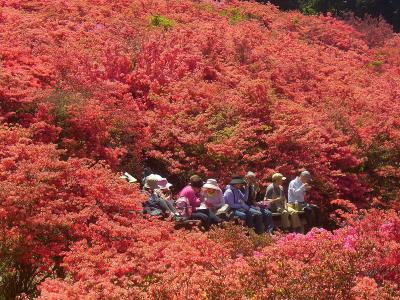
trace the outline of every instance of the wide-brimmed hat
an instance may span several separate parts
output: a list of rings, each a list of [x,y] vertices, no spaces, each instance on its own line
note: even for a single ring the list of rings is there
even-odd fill
[[[145,181],[144,188],[157,189],[159,188],[159,182],[163,182],[162,181],[164,178],[157,174],[150,174],[150,175],[146,177]]]
[[[162,180],[159,180],[158,183],[159,189],[169,189],[172,185],[172,184],[168,182],[166,178],[162,178]]]
[[[231,185],[240,184],[244,184],[246,183],[243,178],[242,176],[233,176],[229,184]]]
[[[218,185],[217,181],[214,179],[208,179],[206,183],[203,186],[203,188],[212,189],[221,191],[220,187]]]
[[[275,181],[279,179],[286,180],[286,177],[282,176],[284,175],[280,173],[276,173],[272,175],[272,181]]]

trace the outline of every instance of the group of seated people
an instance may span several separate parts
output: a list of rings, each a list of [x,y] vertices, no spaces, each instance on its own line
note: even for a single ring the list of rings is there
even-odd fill
[[[282,229],[287,232],[291,231],[295,232],[304,233],[304,226],[299,215],[304,214],[308,228],[320,225],[320,211],[318,207],[305,201],[305,193],[310,190],[312,178],[308,171],[304,171],[289,183],[288,194],[288,199],[286,199],[282,183],[287,179],[280,173],[275,173],[272,177],[272,182],[266,189],[263,197],[255,173],[249,172],[243,177],[238,175],[233,177],[223,191],[215,179],[208,179],[205,183],[199,175],[191,176],[188,184],[180,191],[176,200],[172,198],[171,185],[167,179],[155,174],[150,174],[143,179],[143,191],[148,196],[148,200],[144,203],[144,212],[153,215],[162,215],[166,217],[170,217],[176,221],[189,220],[199,220],[206,231],[214,224],[222,224],[230,215],[243,220],[248,227],[254,228],[256,232],[260,234],[264,232],[272,234],[274,229],[273,215],[279,215]]]

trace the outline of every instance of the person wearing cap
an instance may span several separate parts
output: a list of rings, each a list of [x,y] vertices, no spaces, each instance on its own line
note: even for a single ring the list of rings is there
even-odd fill
[[[289,230],[291,224],[294,231],[304,232],[304,230],[297,211],[293,210],[289,212],[286,206],[286,197],[285,197],[282,184],[287,179],[280,173],[275,173],[272,177],[272,183],[267,187],[266,192],[264,199],[269,205],[270,211],[276,213],[280,213],[281,217],[281,223],[284,230]],[[289,219],[289,215],[290,216],[292,223]]]
[[[310,181],[312,181],[312,177],[309,171],[305,170],[300,173],[300,175],[290,182],[288,192],[288,207],[293,210],[300,211],[304,211],[307,223],[310,228],[314,226],[320,226],[320,209],[315,205],[310,204],[305,201],[305,193],[311,189]]]
[[[204,201],[201,194],[201,189],[203,186],[203,181],[198,175],[194,175],[190,177],[189,184],[179,193],[179,197],[188,199],[190,207],[191,207],[190,212],[191,210],[190,219],[201,220],[203,226],[207,231],[212,224],[216,224],[222,222],[222,220],[214,214],[211,210],[206,207],[202,207],[202,204]]]
[[[249,227],[254,227],[257,233],[262,233],[264,230],[264,226],[261,211],[247,205],[245,199],[245,194],[241,190],[246,184],[246,183],[241,176],[233,176],[229,184],[226,188],[224,195],[224,200],[227,205],[233,210],[233,214],[241,219],[246,221],[246,225]]]

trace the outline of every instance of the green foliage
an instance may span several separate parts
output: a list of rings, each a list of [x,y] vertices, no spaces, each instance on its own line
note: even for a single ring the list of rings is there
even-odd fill
[[[62,128],[65,129],[67,125],[67,122],[70,116],[69,113],[69,107],[72,106],[76,107],[82,104],[82,100],[80,95],[67,92],[60,89],[56,89],[47,99],[48,102],[52,104],[52,110],[51,112],[54,118],[55,123]]]
[[[231,9],[223,10],[221,13],[222,16],[226,16],[229,18],[229,22],[233,25],[238,23],[241,22],[251,20],[258,20],[261,18],[260,17],[256,15],[251,13],[243,12],[240,10],[236,8]]]
[[[356,16],[361,17],[368,15],[375,17],[383,16],[387,22],[393,25],[396,30],[400,30],[400,1],[386,0],[308,0],[257,0],[263,3],[269,2],[280,7],[281,9],[288,10],[292,10],[296,9],[307,15],[313,15],[321,13],[329,13],[339,16],[348,12],[353,12]]]
[[[318,12],[314,7],[312,4],[308,3],[307,4],[303,6],[300,8],[301,12],[307,15],[314,15],[318,14]]]
[[[161,27],[165,30],[171,29],[175,24],[175,21],[166,17],[159,15],[154,15],[150,17],[150,26],[155,27]]]
[[[292,21],[293,25],[295,25],[299,24],[300,20],[301,19],[297,16],[296,16],[294,17],[293,17]]]
[[[212,5],[205,3],[200,3],[199,5],[198,3],[198,7],[201,11],[202,10],[209,12],[214,12],[214,7]]]
[[[374,67],[378,67],[384,64],[384,63],[385,62],[381,61],[377,60],[379,61],[373,61],[369,63],[369,66]]]

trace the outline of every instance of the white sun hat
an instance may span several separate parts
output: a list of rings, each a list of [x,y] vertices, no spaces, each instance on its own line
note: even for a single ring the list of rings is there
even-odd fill
[[[156,189],[159,188],[158,182],[162,180],[163,179],[160,175],[156,174],[151,174],[146,177],[145,182],[144,188]]]
[[[217,190],[221,191],[220,187],[218,185],[217,181],[214,179],[208,179],[206,183],[203,186],[203,188],[205,188]]]
[[[166,178],[162,178],[162,179],[157,181],[157,183],[159,187],[159,189],[168,189],[173,185],[171,184],[170,184]]]

